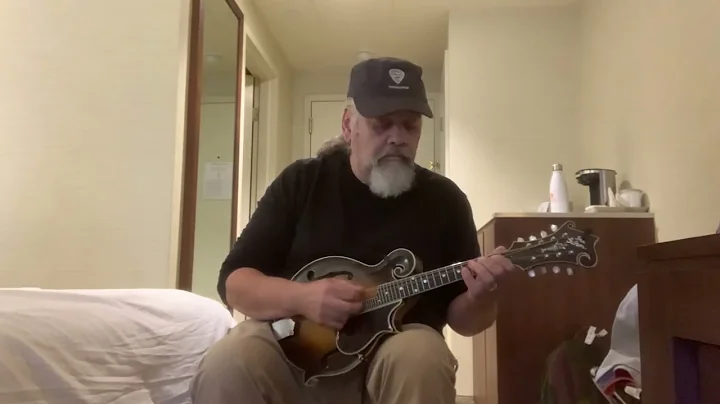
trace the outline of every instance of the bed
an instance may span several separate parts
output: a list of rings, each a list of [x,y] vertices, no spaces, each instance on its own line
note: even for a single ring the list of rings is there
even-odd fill
[[[167,289],[94,290],[24,289],[0,289],[0,404],[46,403],[51,404],[146,404],[184,404],[190,402],[189,386],[197,365],[208,348],[225,335],[236,323],[229,311],[218,302],[186,291]]]

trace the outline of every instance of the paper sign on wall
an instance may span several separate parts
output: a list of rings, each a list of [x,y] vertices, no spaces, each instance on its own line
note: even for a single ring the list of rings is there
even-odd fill
[[[205,164],[203,182],[203,198],[209,200],[231,200],[232,196],[233,162],[209,162]]]

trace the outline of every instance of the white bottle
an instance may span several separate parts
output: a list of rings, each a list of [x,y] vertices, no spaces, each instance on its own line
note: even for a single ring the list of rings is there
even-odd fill
[[[568,194],[566,182],[564,176],[563,168],[561,164],[553,164],[553,171],[550,182],[549,204],[550,206],[550,212],[563,213],[567,213],[570,211]]]

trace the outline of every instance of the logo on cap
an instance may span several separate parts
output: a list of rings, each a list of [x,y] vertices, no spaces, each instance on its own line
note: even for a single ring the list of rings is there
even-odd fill
[[[400,84],[404,78],[405,76],[405,72],[399,69],[394,68],[389,70],[389,74],[391,78],[396,84]]]

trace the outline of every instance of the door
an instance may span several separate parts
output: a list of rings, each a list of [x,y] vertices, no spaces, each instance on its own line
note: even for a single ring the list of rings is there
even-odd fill
[[[308,157],[313,157],[317,155],[318,150],[322,147],[324,143],[333,138],[342,134],[342,118],[347,102],[343,99],[341,100],[314,100],[310,102],[308,125],[309,145]]]
[[[325,142],[342,133],[342,117],[347,102],[343,96],[324,96],[320,98],[311,96],[306,99],[307,123],[306,157],[315,157],[317,152]],[[415,162],[419,165],[442,174],[440,169],[442,158],[441,154],[436,152],[436,121],[423,116],[423,125],[420,143],[417,152]],[[429,97],[429,105],[436,115],[440,113],[435,107],[435,99]]]

